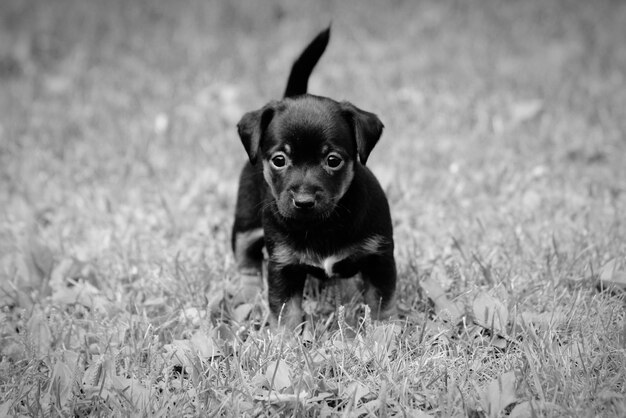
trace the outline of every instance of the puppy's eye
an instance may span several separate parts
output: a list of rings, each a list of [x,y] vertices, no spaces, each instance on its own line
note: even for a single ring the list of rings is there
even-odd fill
[[[327,157],[326,162],[329,168],[333,169],[337,169],[341,167],[342,166],[344,162],[342,158],[342,157],[335,153],[332,153]]]
[[[270,160],[272,165],[276,168],[280,169],[285,167],[287,163],[287,158],[285,154],[281,152],[277,152]]]

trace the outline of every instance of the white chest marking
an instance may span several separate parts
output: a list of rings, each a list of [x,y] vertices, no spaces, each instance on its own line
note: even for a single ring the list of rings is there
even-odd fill
[[[333,266],[337,263],[349,257],[359,257],[379,253],[382,245],[385,241],[384,237],[377,235],[373,235],[360,242],[341,249],[332,255],[324,256],[308,250],[302,251],[298,251],[285,244],[277,244],[269,258],[280,265],[301,264],[312,266],[322,269],[328,277],[333,277]]]

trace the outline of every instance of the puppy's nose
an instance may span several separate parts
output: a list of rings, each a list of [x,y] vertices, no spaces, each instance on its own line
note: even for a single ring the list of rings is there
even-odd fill
[[[313,208],[315,204],[315,196],[311,194],[298,193],[294,195],[293,199],[293,203],[296,208],[303,210],[305,210]]]

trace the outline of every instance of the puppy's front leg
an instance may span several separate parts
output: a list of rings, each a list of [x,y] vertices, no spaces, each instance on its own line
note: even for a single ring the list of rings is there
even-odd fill
[[[378,319],[386,319],[393,315],[396,311],[394,295],[396,286],[396,268],[392,250],[384,253],[369,256],[364,260],[361,272],[366,285],[365,300],[370,308],[373,318]]]
[[[271,260],[268,263],[268,290],[269,306],[274,319],[281,326],[288,330],[295,330],[297,326],[303,322],[302,297],[306,276],[306,271],[302,266],[294,265],[281,265]]]

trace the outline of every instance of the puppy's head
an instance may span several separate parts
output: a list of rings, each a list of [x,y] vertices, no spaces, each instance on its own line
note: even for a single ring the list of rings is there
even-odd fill
[[[311,222],[323,220],[330,215],[351,184],[354,174],[354,164],[365,164],[371,151],[379,139],[384,127],[376,115],[362,110],[347,102],[340,103],[330,99],[311,95],[304,95],[271,102],[261,109],[245,114],[238,125],[239,135],[252,164],[262,163],[264,177],[276,202],[279,214],[283,217],[301,222]]]

